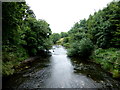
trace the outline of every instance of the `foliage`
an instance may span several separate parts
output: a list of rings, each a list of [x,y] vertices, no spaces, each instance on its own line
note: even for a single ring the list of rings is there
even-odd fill
[[[62,44],[64,47],[69,48],[70,48],[70,43],[69,43],[71,38],[69,37],[64,37]]]
[[[15,70],[14,69],[13,67],[17,65],[19,65],[20,62],[26,59],[30,56],[33,56],[39,54],[42,56],[43,54],[43,52],[48,51],[49,48],[51,48],[51,44],[49,38],[49,37],[51,33],[51,28],[50,30],[49,25],[46,21],[42,20],[36,20],[35,15],[32,10],[30,10],[29,6],[26,5],[26,2],[6,2],[2,3],[2,19],[3,29],[2,40],[3,42],[2,47],[2,51],[3,51],[2,55],[3,65],[2,63],[3,69],[3,75],[6,75],[13,74]]]
[[[68,33],[66,32],[61,32],[60,34],[61,38],[67,37],[68,35]]]
[[[119,49],[112,48],[106,49],[102,49],[100,48],[95,50],[93,55],[92,56],[93,60],[96,60],[94,61],[100,64],[101,64],[102,68],[106,69],[107,70],[113,74],[113,77],[120,77],[120,70],[119,72],[120,68],[120,53]]]
[[[53,33],[50,37],[53,44],[58,44],[63,45],[64,42],[63,42],[66,37],[68,37],[68,33],[66,32],[61,32],[60,34],[58,33]]]
[[[59,33],[53,33],[50,37],[51,39],[53,44],[56,44],[57,42],[61,37]]]
[[[14,73],[13,64],[10,62],[6,62],[8,63],[2,63],[2,73],[5,77],[5,75],[10,75]]]
[[[90,54],[91,55],[94,48],[92,43],[90,39],[88,38],[84,38],[79,41],[77,41],[74,43],[73,44],[71,47],[71,48],[68,52],[68,56],[78,56],[85,59],[88,58],[89,58]]]
[[[94,49],[95,46],[96,48],[92,57],[95,61],[96,62],[101,64],[103,68],[113,73],[113,77],[119,77],[120,54],[119,50],[120,46],[120,1],[114,1],[107,5],[108,6],[97,12],[96,12],[92,15],[90,15],[88,19],[84,19],[74,24],[74,25],[68,32],[54,33],[51,36],[51,30],[48,23],[44,20],[36,20],[34,12],[27,6],[25,2],[7,2],[2,4],[2,16],[3,31],[2,38],[3,44],[2,48],[3,52],[2,56],[3,62],[3,73],[4,75],[8,75],[14,73],[14,66],[20,64],[18,63],[22,61],[30,56],[39,55],[37,54],[41,55],[50,49],[52,44],[60,44],[68,48],[69,48],[68,53],[69,56],[75,56],[87,59],[88,58],[89,58],[92,53]]]
[[[120,11],[119,13],[120,9],[120,1],[114,1],[110,3],[110,5],[109,3],[107,7],[102,10],[100,10],[97,12],[92,16],[91,15],[87,21],[88,28],[88,32],[91,34],[92,38],[91,38],[94,43],[95,44],[100,48],[108,48],[113,47],[117,48],[115,47],[120,47],[119,40],[120,34],[119,29],[120,31]]]
[[[63,46],[68,49],[70,48],[70,43],[64,43]]]
[[[49,48],[50,43],[48,39],[50,34],[51,34],[51,29],[50,31],[49,25],[46,21],[42,20],[37,20],[34,18],[28,18],[26,23],[28,26],[28,27],[25,33],[23,34],[25,35],[24,39],[26,43],[26,45],[24,45],[25,49],[27,49],[27,50],[29,54],[29,55],[33,55],[33,56],[38,54],[39,53],[45,51],[43,50],[48,50]]]
[[[78,40],[78,41],[85,37],[90,38],[94,44],[95,45],[100,48],[106,49],[111,47],[118,48],[120,47],[120,18],[120,1],[114,1],[112,2],[106,7],[102,10],[98,10],[100,11],[94,13],[94,15],[90,15],[88,19],[87,20],[85,19],[78,21],[80,22],[75,23],[73,27],[68,31],[68,35],[73,39],[71,39],[71,43],[73,42],[74,44],[74,41]]]
[[[10,47],[7,45],[2,46],[4,47],[4,49],[2,55],[2,61],[3,59],[2,64],[2,71],[3,75],[8,75],[13,74],[15,70],[14,69],[13,67],[19,65],[20,62],[27,58],[28,58],[28,56],[25,50],[26,49],[24,49],[20,47],[12,46]]]
[[[108,6],[102,9],[104,10],[98,10],[100,11],[96,12],[92,15],[91,14],[87,20],[86,19],[80,20],[81,21],[75,23],[72,28],[68,31],[68,34],[69,40],[66,39],[66,36],[63,41],[63,45],[67,44],[68,46],[69,44],[68,54],[69,56],[73,56],[82,57],[80,58],[87,56],[86,58],[92,57],[91,59],[95,60],[95,62],[100,63],[102,66],[102,68],[112,73],[113,75],[113,77],[119,77],[120,57],[119,51],[120,45],[120,1],[118,0],[119,1],[114,1],[107,5]],[[94,55],[90,56],[93,49],[94,46],[95,48]],[[85,40],[86,38],[90,40]],[[90,49],[90,53],[89,51]]]
[[[68,43],[70,41],[70,37],[65,37],[63,41],[63,43]]]
[[[56,43],[56,44],[60,45],[64,44],[63,43],[64,38],[60,38]]]

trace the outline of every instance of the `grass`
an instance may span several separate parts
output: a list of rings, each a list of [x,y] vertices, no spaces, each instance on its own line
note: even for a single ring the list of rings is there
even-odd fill
[[[2,75],[5,76],[11,75],[15,72],[15,68],[14,67],[18,66],[20,63],[21,62],[27,58],[28,56],[24,49],[20,47],[12,46],[10,47],[6,45],[6,47],[4,44],[2,55]]]
[[[102,49],[100,48],[95,50],[93,56],[92,54],[92,58],[95,62],[100,64],[102,68],[106,70],[111,73],[112,73],[113,77],[116,78],[120,78],[120,50],[118,49],[112,48],[106,49]]]

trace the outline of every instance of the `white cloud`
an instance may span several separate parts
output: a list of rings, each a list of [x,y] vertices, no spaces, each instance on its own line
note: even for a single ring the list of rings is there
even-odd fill
[[[101,9],[106,6],[109,2],[114,1],[112,0],[26,0],[27,3],[31,8],[34,12],[38,20],[39,19],[43,19],[47,21],[50,25],[50,27],[53,32],[57,32],[57,33],[70,30],[70,29],[73,25],[76,21],[77,22],[82,19],[90,17],[89,16],[89,15],[94,13],[94,12],[99,10],[100,9]]]

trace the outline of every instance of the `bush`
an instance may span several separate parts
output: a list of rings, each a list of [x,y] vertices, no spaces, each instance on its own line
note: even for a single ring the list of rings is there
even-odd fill
[[[70,43],[65,43],[62,45],[66,48],[70,48]]]
[[[3,61],[2,66],[2,72],[3,76],[8,75],[12,75],[14,72],[12,61],[11,61],[4,63]]]
[[[27,53],[25,49],[19,46],[11,45],[12,46],[6,45],[5,45],[1,48],[3,49],[2,56],[2,72],[3,76],[5,76],[13,74],[15,71],[16,70],[12,67],[18,66],[20,62],[26,59],[27,57],[28,59],[28,57]]]
[[[113,77],[120,77],[120,70],[119,72],[120,68],[120,53],[119,49],[112,48],[106,49],[102,49],[100,48],[95,50],[93,56],[92,54],[92,58],[96,61],[94,62],[101,64],[101,67],[106,70],[113,74]]]
[[[68,56],[78,56],[84,59],[88,59],[90,55],[91,55],[94,48],[93,44],[90,39],[86,38],[81,39],[80,41],[76,41],[76,42],[72,44],[71,49],[68,50]]]
[[[63,43],[68,43],[70,41],[70,37],[64,37]]]

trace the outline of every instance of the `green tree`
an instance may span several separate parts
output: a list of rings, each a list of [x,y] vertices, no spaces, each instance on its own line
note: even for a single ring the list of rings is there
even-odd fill
[[[50,37],[54,45],[55,43],[56,45],[56,43],[61,37],[59,33],[53,33]]]
[[[25,33],[25,37],[24,40],[25,40],[27,44],[23,46],[26,48],[30,55],[35,55],[40,52],[44,52],[44,50],[48,50],[49,49],[49,45],[46,43],[50,43],[48,39],[49,39],[49,35],[51,34],[51,28],[50,30],[49,25],[46,21],[42,20],[37,20],[34,18],[28,18],[27,21],[26,25],[27,24],[28,25],[28,29]]]
[[[88,38],[84,38],[79,41],[75,41],[73,44],[72,42],[71,49],[68,50],[68,56],[74,57],[73,56],[81,57],[81,60],[83,58],[84,59],[88,59],[91,54],[92,54],[94,47],[92,41]]]
[[[2,3],[2,16],[3,32],[2,37],[3,41],[2,48],[2,55],[3,65],[2,63],[3,69],[3,75],[6,75],[13,74],[15,70],[14,67],[18,65],[19,65],[20,61],[22,61],[26,59],[30,56],[34,56],[38,54],[39,54],[42,56],[47,52],[50,47],[51,49],[51,44],[49,38],[49,37],[51,33],[51,28],[50,30],[49,25],[46,21],[42,20],[36,20],[34,12],[31,10],[30,10],[29,6],[27,6],[25,2],[4,2],[6,3]]]
[[[68,36],[67,32],[61,32],[60,34],[61,38],[67,37]]]

